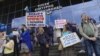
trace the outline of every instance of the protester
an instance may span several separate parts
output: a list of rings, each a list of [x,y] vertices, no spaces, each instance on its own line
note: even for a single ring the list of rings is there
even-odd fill
[[[2,30],[0,30],[0,56],[3,56],[4,44],[6,44],[6,36],[5,38],[4,34]]]
[[[43,28],[41,27],[39,27],[38,30],[37,36],[36,36],[40,45],[40,56],[49,56],[49,47],[50,49],[49,42],[49,38],[46,33],[45,33]]]
[[[61,37],[61,31],[62,33],[61,29],[59,29],[55,28],[54,31],[54,36],[57,40],[56,41],[58,44],[60,42],[59,38]]]
[[[83,43],[84,39],[83,40],[82,35],[80,34],[78,25],[74,23],[70,22],[68,22],[68,25],[69,29],[71,32],[75,32],[81,40],[80,45],[81,43],[81,49],[77,52],[81,53],[85,53],[84,46],[84,41]]]
[[[12,38],[7,37],[6,40],[6,44],[4,44],[4,52],[3,56],[14,56],[14,42]]]
[[[31,37],[29,29],[27,29],[27,28],[23,23],[22,27],[21,31],[22,29],[21,38],[21,51],[19,52],[23,53],[22,56],[32,56],[32,53],[30,53],[34,50],[32,48]]]
[[[53,33],[54,31],[53,32],[53,27],[49,25],[48,25],[44,27],[44,30],[45,32],[48,36],[50,40],[50,45],[53,45],[54,43]]]
[[[35,27],[30,27],[30,30],[29,28],[31,38],[33,50],[36,50],[34,48],[36,43],[35,38]]]
[[[63,48],[61,52],[61,56],[77,56],[75,54],[75,50],[73,48],[75,47],[71,46],[69,47]],[[66,24],[63,29],[62,36],[66,35],[64,34],[69,34],[73,32],[69,30],[71,29],[70,28],[68,24]]]
[[[90,21],[88,16],[86,15],[82,15],[82,21],[81,25],[79,29],[80,33],[84,38],[85,49],[87,54],[87,56],[93,56],[93,54],[94,52],[96,56],[100,56],[100,52],[99,54],[100,51],[97,40],[98,40],[98,31],[96,25]]]
[[[48,34],[50,38],[50,44],[53,45],[54,45],[54,33],[53,26],[49,25],[48,27],[49,31]]]
[[[19,40],[20,35],[18,29],[16,28],[15,27],[12,31],[11,36],[8,37],[11,37],[14,41],[14,45],[15,43],[14,48],[14,56],[19,56],[20,53],[19,52],[20,50],[19,43],[20,45]]]

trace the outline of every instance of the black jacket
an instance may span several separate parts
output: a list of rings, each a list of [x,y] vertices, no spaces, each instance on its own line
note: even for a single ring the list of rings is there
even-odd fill
[[[41,34],[38,34],[37,37],[39,44],[45,44],[43,45],[48,44],[49,44],[49,38],[47,34],[45,33]]]

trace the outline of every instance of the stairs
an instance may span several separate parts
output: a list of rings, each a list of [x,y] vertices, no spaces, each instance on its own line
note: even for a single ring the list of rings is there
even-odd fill
[[[49,56],[60,56],[60,52],[58,50],[58,45],[54,45],[56,46],[52,46],[50,47]],[[81,53],[77,52],[80,51],[82,47],[80,46],[82,45],[78,44],[74,46],[75,53],[76,55],[74,56],[86,56],[86,54],[85,53]],[[35,52],[34,50],[33,56],[39,56],[39,47],[35,47]]]
[[[56,45],[57,46],[52,46],[50,47],[49,56],[59,56],[58,46]],[[33,56],[39,56],[39,47],[35,47],[35,52],[34,50]]]
[[[49,56],[60,56],[60,52],[58,50],[58,46],[56,44],[54,47],[53,45],[50,49]],[[82,48],[82,47],[80,43],[74,46],[75,53],[76,55],[74,56],[87,56],[86,53],[79,53],[79,52]],[[39,56],[39,47],[35,47],[35,53],[34,51],[33,56]],[[99,36],[100,38],[100,27],[98,27]],[[99,43],[99,45],[100,45],[100,44]]]

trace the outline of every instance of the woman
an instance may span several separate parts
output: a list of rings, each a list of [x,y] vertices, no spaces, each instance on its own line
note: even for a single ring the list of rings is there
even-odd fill
[[[99,44],[98,40],[99,42],[98,34],[98,30],[95,24],[92,22],[91,21],[89,18],[90,17],[84,14],[82,14],[82,21],[81,25],[79,29],[80,33],[82,36],[84,40],[85,50],[87,54],[87,56],[93,56],[93,54],[94,52],[96,56],[100,56],[100,49],[99,51],[100,47]]]
[[[49,38],[46,34],[45,32],[44,34],[44,29],[41,27],[39,27],[38,30],[37,38],[40,45],[40,56],[49,56]]]
[[[6,44],[4,44],[4,54],[2,55],[7,56],[14,56],[14,42],[12,38],[7,37]]]
[[[61,56],[75,56],[75,54],[73,53],[75,53],[73,48],[75,47],[71,46],[69,47],[64,48],[66,49],[62,49],[61,54]],[[63,29],[62,36],[66,34],[70,34],[71,33],[70,28],[68,24],[66,24]]]
[[[33,51],[32,46],[31,37],[29,29],[27,29],[27,28],[23,23],[22,27],[21,31],[22,29],[21,38],[21,51],[19,52],[23,53],[22,56],[32,56],[31,52]]]

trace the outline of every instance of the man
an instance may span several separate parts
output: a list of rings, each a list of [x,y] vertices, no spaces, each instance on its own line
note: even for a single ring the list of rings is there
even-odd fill
[[[93,54],[94,52],[96,56],[100,56],[99,50],[99,46],[97,44],[98,37],[97,39],[98,35],[98,31],[97,28],[94,23],[93,23],[90,21],[88,16],[86,15],[82,15],[82,21],[81,25],[79,29],[80,33],[84,38],[84,42],[85,46],[86,49],[85,49],[88,56],[93,56]]]

